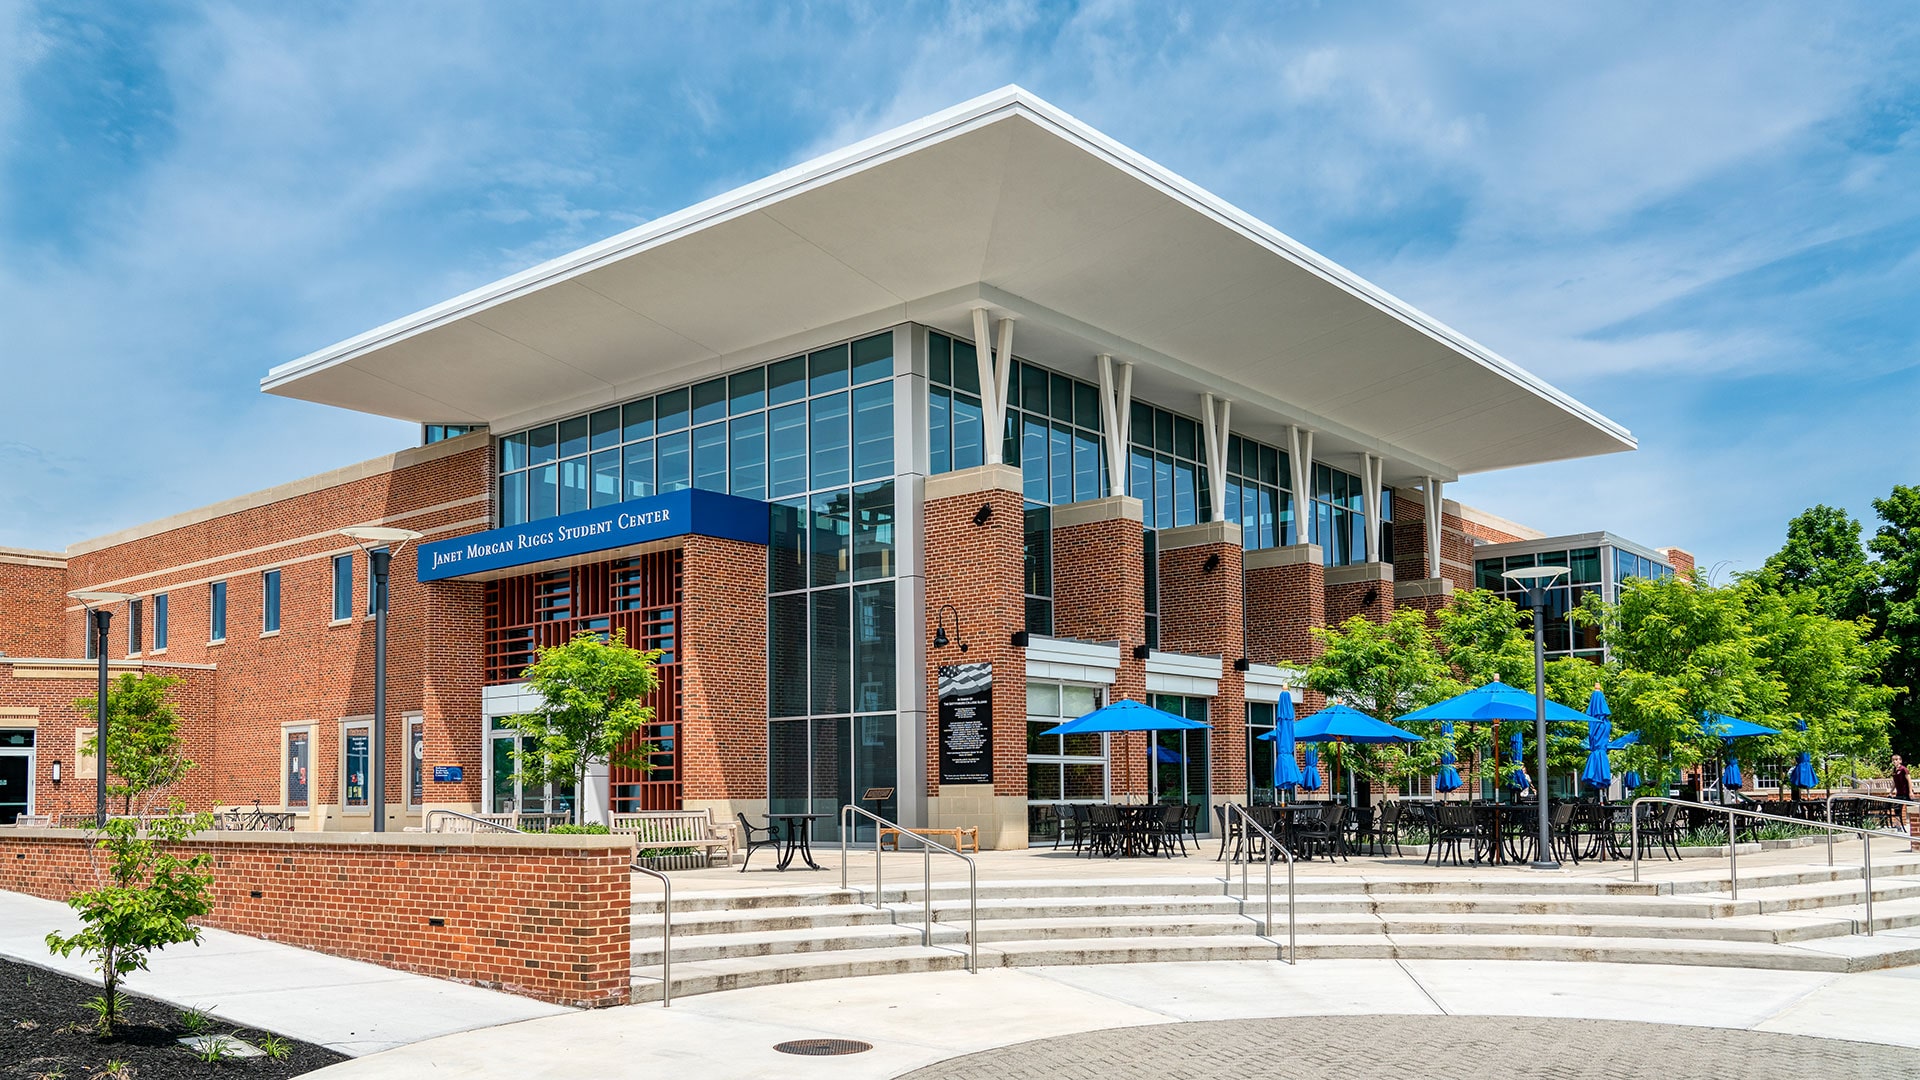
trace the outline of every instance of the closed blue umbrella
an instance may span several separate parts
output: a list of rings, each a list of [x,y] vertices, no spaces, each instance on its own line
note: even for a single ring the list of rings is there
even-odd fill
[[[1605,789],[1611,785],[1612,777],[1608,751],[1612,738],[1609,707],[1601,690],[1596,684],[1588,705],[1589,727],[1587,743],[1589,754],[1582,772],[1582,781],[1593,787]]]
[[[1318,755],[1316,749],[1310,746],[1305,750],[1305,768],[1301,787],[1309,791],[1319,791],[1322,786],[1322,781],[1318,766]]]
[[[1735,758],[1730,758],[1722,776],[1722,784],[1724,788],[1739,789],[1743,787],[1743,780],[1739,760]]]
[[[1274,773],[1274,785],[1276,789],[1291,789],[1300,787],[1304,778],[1296,759],[1295,716],[1291,692],[1283,690],[1276,704],[1276,726],[1273,734],[1277,744]]]
[[[1818,780],[1813,768],[1810,751],[1802,750],[1798,755],[1797,762],[1790,771],[1788,780],[1791,786],[1801,789],[1817,787]],[[1803,734],[1808,731],[1808,723],[1804,720],[1796,721],[1796,729]]]
[[[1628,770],[1624,775],[1623,782],[1626,789],[1630,791],[1637,790],[1641,785],[1641,776],[1634,770]]]
[[[1530,778],[1524,766],[1524,743],[1522,734],[1516,732],[1512,737],[1512,760],[1517,764],[1508,781],[1508,786],[1517,791],[1523,791],[1531,786]]]
[[[1456,767],[1457,759],[1450,746],[1444,751],[1440,759],[1440,768],[1434,780],[1434,789],[1441,793],[1450,793],[1460,788],[1463,782]],[[1453,723],[1444,721],[1441,728],[1442,735],[1450,739],[1453,734]]]
[[[1184,756],[1177,751],[1165,746],[1155,746],[1156,761],[1165,764],[1179,764],[1185,761]]]

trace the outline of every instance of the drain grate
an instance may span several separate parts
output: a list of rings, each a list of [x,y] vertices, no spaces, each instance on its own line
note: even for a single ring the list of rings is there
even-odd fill
[[[795,1055],[808,1056],[832,1056],[853,1054],[873,1050],[872,1044],[854,1040],[840,1039],[803,1039],[778,1043],[773,1048],[778,1052]]]

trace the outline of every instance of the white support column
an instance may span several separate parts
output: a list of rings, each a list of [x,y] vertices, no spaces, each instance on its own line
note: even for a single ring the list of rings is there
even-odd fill
[[[1297,533],[1296,544],[1313,543],[1309,524],[1311,520],[1313,431],[1291,426],[1288,428],[1289,442],[1289,460],[1294,500]]]
[[[975,308],[973,312],[975,335],[976,360],[982,396],[984,463],[1003,464],[1004,431],[1007,412],[1007,398],[1012,360],[1013,319],[1003,317],[995,328],[986,308]]]
[[[1380,531],[1384,460],[1374,455],[1366,454],[1362,456],[1363,510],[1365,521],[1365,539],[1366,561],[1370,563],[1380,562]]]
[[[1203,431],[1206,461],[1208,469],[1211,521],[1224,521],[1227,449],[1230,426],[1231,399],[1217,399],[1212,393],[1202,394]]]
[[[1438,578],[1444,576],[1441,569],[1442,513],[1443,504],[1442,482],[1432,476],[1424,478],[1425,526],[1427,557],[1427,577]]]
[[[1129,495],[1129,448],[1130,436],[1132,363],[1121,361],[1117,379],[1112,355],[1103,353],[1097,356],[1101,390],[1101,406],[1107,465],[1107,496]]]

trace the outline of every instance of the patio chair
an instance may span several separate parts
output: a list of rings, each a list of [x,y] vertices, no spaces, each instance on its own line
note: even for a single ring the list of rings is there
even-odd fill
[[[1378,821],[1373,831],[1373,839],[1380,855],[1385,855],[1388,844],[1392,845],[1395,857],[1401,856],[1400,823],[1404,807],[1399,801],[1390,801],[1382,806]]]
[[[1309,859],[1318,854],[1331,860],[1338,852],[1340,843],[1338,806],[1329,805],[1296,812],[1294,816],[1294,835],[1299,844],[1300,853]]]
[[[1560,856],[1577,864],[1581,859],[1575,816],[1576,806],[1569,801],[1550,805],[1549,830],[1552,841],[1558,849]]]
[[[1030,806],[1030,831],[1043,835],[1049,822],[1053,825],[1054,839],[1053,848],[1058,849],[1063,829],[1060,815],[1057,806],[1046,804]]]
[[[1237,814],[1229,823],[1226,807],[1222,805],[1215,805],[1214,810],[1221,842],[1216,862],[1226,858],[1230,842],[1233,850],[1233,861],[1237,862],[1242,855],[1243,839],[1243,826]]]
[[[1086,806],[1088,831],[1086,850],[1089,856],[1102,852],[1117,856],[1121,848],[1122,819],[1118,807],[1104,804]]]
[[[1349,809],[1346,816],[1346,825],[1344,835],[1344,846],[1349,851],[1358,851],[1364,855],[1372,854],[1376,841],[1376,809],[1370,806]]]
[[[1431,857],[1437,865],[1443,865],[1450,855],[1456,865],[1465,865],[1466,858],[1462,850],[1463,845],[1475,842],[1475,832],[1472,817],[1465,807],[1442,804],[1434,807],[1434,817],[1427,856],[1422,858],[1424,864]]]
[[[1086,830],[1085,806],[1078,804],[1061,804],[1058,808],[1059,832],[1054,845],[1057,850],[1062,836],[1069,840],[1071,852],[1079,852],[1084,841]]]
[[[1177,844],[1183,857],[1187,854],[1184,838],[1186,820],[1188,807],[1184,804],[1171,804],[1166,807],[1158,828],[1150,838],[1153,845],[1170,859]]]
[[[745,873],[753,852],[762,847],[775,847],[777,852],[777,840],[771,825],[757,827],[752,825],[742,812],[736,814],[741,830],[741,838],[745,848],[745,854],[739,872]]]
[[[1203,808],[1200,804],[1187,804],[1184,809],[1183,823],[1187,837],[1191,839],[1195,848],[1200,850],[1200,838],[1197,831],[1198,823],[1202,816]]]

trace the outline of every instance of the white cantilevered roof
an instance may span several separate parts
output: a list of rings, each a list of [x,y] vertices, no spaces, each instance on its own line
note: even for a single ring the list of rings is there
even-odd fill
[[[1235,397],[1234,428],[1265,436],[1287,422],[1323,431],[1320,447],[1383,453],[1404,473],[1450,475],[1633,449],[1633,437],[1618,424],[1243,212],[1013,86],[804,164],[272,369],[261,384],[266,392],[419,422],[496,423],[597,404],[766,358],[769,342],[802,346],[826,331],[913,319],[971,336],[971,306],[1017,316],[1016,354],[1075,373],[1089,371],[1096,350],[1139,362],[1136,393],[1165,401],[1190,390]]]

